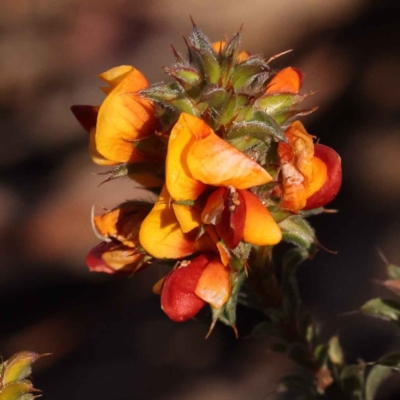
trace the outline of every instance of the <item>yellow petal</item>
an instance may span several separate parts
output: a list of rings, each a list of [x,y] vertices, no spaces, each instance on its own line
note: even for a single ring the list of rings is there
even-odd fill
[[[187,166],[186,160],[188,151],[197,139],[192,130],[197,128],[201,120],[183,112],[171,132],[168,145],[168,151],[166,161],[166,185],[172,198],[178,201],[183,200],[195,200],[205,189],[205,185],[197,180],[193,178]],[[202,123],[200,129],[211,130],[211,128]]]
[[[266,170],[262,168],[259,164],[231,145],[216,135],[208,125],[203,121],[195,117],[189,116],[191,118],[186,118],[186,123],[196,140],[191,142],[186,158],[189,171],[194,178],[208,185],[219,186],[232,186],[237,189],[245,189],[271,182],[272,178]]]
[[[120,66],[114,67],[98,75],[98,78],[102,80],[111,86],[111,89],[118,85],[118,84],[122,82],[123,79],[135,69],[133,66],[123,65],[124,66]]]
[[[104,157],[97,151],[95,139],[96,132],[96,128],[94,127],[90,129],[89,148],[89,154],[92,159],[93,162],[98,165],[105,166],[115,165],[119,163],[114,161],[109,160]]]
[[[244,200],[246,207],[245,225],[243,235],[243,240],[248,243],[261,246],[270,245],[274,245],[280,242],[282,237],[282,233],[280,228],[273,218],[269,211],[254,194],[243,189],[240,193]]]
[[[186,233],[191,231],[196,228],[200,226],[201,222],[201,213],[199,209],[195,206],[187,206],[179,204],[173,204],[172,206],[176,217],[178,221],[183,232]]]
[[[106,159],[119,163],[140,160],[141,158],[132,143],[135,140],[148,136],[154,132],[156,123],[153,106],[150,102],[140,97],[136,92],[148,86],[147,80],[139,71],[132,67],[131,69],[115,76],[117,77],[108,77],[106,72],[108,82],[116,85],[104,101],[100,107],[97,122],[97,127],[95,137],[95,143],[97,151]]]
[[[311,197],[315,193],[320,190],[325,183],[327,179],[327,167],[325,163],[318,157],[314,157],[312,160],[312,174],[307,183],[306,188],[306,192],[307,198]]]
[[[195,294],[203,300],[211,305],[212,307],[217,309],[223,306],[228,300],[231,292],[230,275],[230,270],[221,263],[221,261],[215,258],[216,259],[211,260],[202,273],[195,289]]]
[[[195,250],[195,241],[196,235],[183,233],[170,203],[171,199],[166,188],[164,186],[159,198],[151,211],[144,220],[140,228],[139,239],[141,246],[151,255],[156,258],[181,258],[192,254]]]

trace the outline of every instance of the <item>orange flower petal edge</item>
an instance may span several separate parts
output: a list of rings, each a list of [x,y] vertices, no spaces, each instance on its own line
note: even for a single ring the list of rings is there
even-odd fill
[[[280,70],[272,79],[269,83],[265,94],[286,93],[291,93],[295,94],[299,93],[301,88],[304,75],[302,71],[299,69],[291,67],[287,67],[287,68]]]
[[[212,259],[205,268],[200,277],[196,286],[195,293],[196,295],[216,309],[220,308],[228,301],[231,291],[230,270],[222,264],[220,260],[216,259]]]
[[[249,191],[243,190],[240,193],[245,203],[246,209],[246,214],[243,235],[243,240],[247,243],[261,246],[274,245],[280,242],[282,238],[282,233],[280,228],[273,218],[269,211],[254,194]]]

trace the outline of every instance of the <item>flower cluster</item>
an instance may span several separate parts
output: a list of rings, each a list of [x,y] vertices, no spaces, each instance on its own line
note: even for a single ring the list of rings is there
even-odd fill
[[[90,135],[90,156],[96,164],[115,167],[109,173],[109,180],[128,175],[159,196],[154,204],[136,200],[123,203],[114,209],[93,218],[94,229],[104,240],[86,256],[89,270],[109,273],[124,272],[133,273],[158,260],[173,267],[171,272],[154,286],[154,290],[160,293],[162,310],[174,321],[184,321],[193,317],[207,302],[211,307],[214,321],[219,320],[230,325],[235,326],[235,308],[239,292],[247,274],[252,272],[250,260],[254,252],[271,248],[285,239],[285,222],[294,217],[303,218],[305,211],[318,209],[333,200],[341,184],[341,158],[330,148],[313,142],[313,138],[296,118],[314,110],[299,110],[295,107],[308,95],[300,95],[303,75],[299,69],[289,67],[275,73],[263,57],[240,51],[240,32],[227,42],[211,43],[195,25],[188,44],[189,58],[185,58],[174,49],[175,64],[165,70],[173,78],[172,82],[149,85],[142,73],[130,66],[115,67],[98,76],[108,85],[102,89],[106,97],[100,106],[72,106],[72,112]]]

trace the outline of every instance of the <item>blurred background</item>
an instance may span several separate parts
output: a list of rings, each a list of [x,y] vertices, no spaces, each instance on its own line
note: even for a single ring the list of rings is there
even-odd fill
[[[90,212],[93,204],[110,208],[139,192],[131,180],[118,180],[99,187],[102,169],[91,163],[87,153],[88,137],[68,110],[72,104],[100,104],[103,98],[96,75],[116,65],[131,64],[143,72],[151,83],[166,79],[161,67],[173,62],[169,44],[184,51],[183,37],[191,33],[190,15],[213,42],[232,35],[243,25],[243,49],[269,57],[292,48],[292,52],[272,62],[275,68],[293,65],[305,71],[304,91],[316,91],[307,104],[320,106],[318,111],[303,120],[309,132],[342,154],[344,174],[343,188],[331,207],[340,209],[340,214],[315,217],[312,221],[324,246],[338,252],[337,256],[323,251],[300,269],[301,290],[306,302],[322,323],[326,337],[339,333],[349,361],[377,359],[383,352],[400,348],[399,332],[386,323],[359,315],[343,315],[375,296],[388,294],[372,280],[385,279],[385,266],[378,254],[378,247],[391,262],[400,265],[400,22],[398,1],[338,0],[242,0],[0,0],[0,310],[0,353],[5,359],[15,352],[27,349],[53,355],[36,362],[34,384],[44,391],[44,399],[151,400],[191,399],[239,400],[278,399],[274,391],[281,375],[294,369],[284,357],[268,352],[268,340],[246,338],[259,316],[245,309],[239,309],[238,326],[242,337],[236,341],[230,329],[219,325],[207,341],[208,320],[197,320],[180,324],[170,322],[160,309],[158,297],[151,293],[152,284],[162,273],[154,267],[132,278],[102,276],[88,272],[84,263],[86,252],[98,242],[91,229]],[[398,399],[400,391],[394,379],[379,398]]]

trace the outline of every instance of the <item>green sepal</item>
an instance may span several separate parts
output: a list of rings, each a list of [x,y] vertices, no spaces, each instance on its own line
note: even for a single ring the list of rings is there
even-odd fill
[[[280,126],[274,119],[264,112],[260,110],[256,110],[253,114],[251,118],[252,121],[257,121],[262,123],[265,127],[266,130],[268,126],[270,134],[272,138],[278,141],[287,142],[287,140],[284,132]]]
[[[305,116],[310,114],[317,110],[318,107],[313,107],[313,108],[298,110],[291,110],[278,114],[274,115],[274,119],[279,125],[283,125],[286,122],[285,126],[286,125],[290,122],[299,117]]]
[[[197,54],[199,61],[201,64],[203,73],[205,78],[208,83],[214,84],[218,83],[221,73],[220,67],[217,59],[213,53],[206,53],[194,48],[193,51]]]
[[[254,106],[262,110],[268,114],[273,117],[278,114],[280,114],[289,110],[295,105],[303,101],[308,95],[288,94],[283,94],[279,93],[275,94],[266,95],[260,98],[255,102]]]
[[[293,215],[278,223],[282,230],[282,240],[286,241],[304,249],[307,250],[310,256],[314,255],[316,249],[316,245],[317,241],[315,235],[315,231],[305,219],[297,215]]]
[[[230,79],[231,83],[235,89],[239,89],[245,85],[247,81],[257,74],[263,72],[268,71],[269,67],[265,60],[258,56],[251,56],[236,66],[234,71]]]
[[[108,175],[107,179],[100,183],[102,184],[117,179],[125,177],[130,177],[134,179],[135,175],[146,173],[147,174],[152,174],[157,177],[161,179],[164,177],[164,170],[163,166],[156,163],[138,162],[139,163],[121,164],[109,171],[98,174],[101,175]]]
[[[236,96],[234,96],[233,92],[230,92],[229,97],[225,103],[224,107],[221,110],[219,114],[219,118],[218,123],[221,125],[225,125],[232,121],[236,116],[237,114],[236,107],[237,103],[237,99]]]
[[[231,97],[231,93],[227,92],[224,88],[219,87],[215,85],[211,85],[204,90],[201,96],[200,102],[205,102],[211,107],[216,110],[220,110],[226,103]]]
[[[164,104],[170,104],[173,100],[180,99],[186,96],[186,93],[184,89],[180,84],[180,83],[175,81],[166,83],[164,82],[154,84],[150,86],[139,91],[139,94],[146,99],[150,100]]]
[[[222,50],[222,55],[224,58],[231,59],[236,61],[236,59],[238,55],[240,50],[241,38],[241,31],[239,30],[230,40]]]
[[[164,67],[165,71],[172,77],[178,81],[183,88],[187,91],[195,87],[199,86],[203,81],[202,77],[196,69],[188,67],[182,66],[177,67],[173,68]]]
[[[365,388],[365,400],[377,400],[376,396],[381,385],[389,378],[392,373],[391,367],[380,365],[374,365],[371,369],[366,379]]]
[[[388,321],[394,322],[398,327],[400,324],[400,303],[389,299],[376,298],[369,301],[362,306],[360,310],[362,313]]]
[[[222,308],[216,309],[212,308],[212,317],[213,321],[212,326],[214,325],[217,319],[226,325],[233,327],[236,332],[236,310],[240,289],[246,277],[246,273],[244,268],[241,269],[243,270],[239,271],[232,270],[231,275],[231,294],[226,304],[221,307]]]

